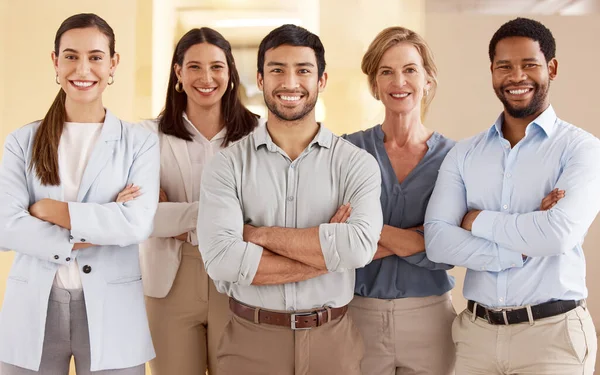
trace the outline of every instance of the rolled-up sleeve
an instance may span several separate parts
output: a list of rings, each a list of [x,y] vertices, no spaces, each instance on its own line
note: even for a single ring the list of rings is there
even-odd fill
[[[243,240],[244,221],[241,204],[238,196],[233,163],[223,153],[219,153],[212,160],[203,172],[199,203],[202,208],[198,213],[197,234],[199,246],[207,272],[212,279],[218,281],[224,281],[243,286],[251,285],[257,271],[262,256],[263,248],[257,245]]]
[[[135,199],[124,203],[113,202],[104,204],[73,202],[68,203],[71,222],[71,243],[85,242],[97,245],[111,245],[126,246],[139,243],[148,238],[152,232],[154,216],[158,205],[159,183],[160,153],[158,145],[158,137],[154,134],[150,134],[141,147],[130,168],[130,174],[127,184],[131,183],[141,187],[142,194]]]
[[[349,202],[352,209],[349,219],[344,223],[327,223],[319,225],[319,238],[327,269],[331,272],[360,268],[371,262],[375,254],[383,225],[383,219],[380,200],[381,188],[381,178],[380,169],[375,159],[365,151],[361,150],[353,154],[348,161],[348,170],[345,180],[344,202]]]
[[[66,258],[71,257],[73,245],[69,242],[69,230],[31,216],[29,212],[30,200],[26,176],[27,168],[24,149],[13,134],[7,137],[5,144],[2,162],[0,169],[0,250],[11,250],[55,263],[66,264]]]

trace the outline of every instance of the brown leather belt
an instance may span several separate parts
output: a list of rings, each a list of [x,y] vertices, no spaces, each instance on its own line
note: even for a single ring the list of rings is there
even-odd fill
[[[347,311],[347,305],[339,308],[323,308],[305,312],[289,313],[266,310],[246,305],[230,297],[229,302],[230,310],[236,315],[249,321],[259,324],[267,324],[288,327],[293,330],[305,330],[320,326],[343,316]]]

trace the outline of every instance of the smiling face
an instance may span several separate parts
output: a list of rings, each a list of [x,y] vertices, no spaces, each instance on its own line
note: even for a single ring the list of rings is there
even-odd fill
[[[60,40],[58,55],[52,51],[52,57],[58,80],[69,101],[82,104],[90,104],[101,100],[103,92],[109,81],[109,77],[114,74],[120,58],[117,53],[111,58],[110,54],[108,37],[95,27],[72,29],[64,33]]]
[[[493,88],[497,96],[503,104],[506,112],[514,118],[522,118],[539,115],[549,104],[549,91],[550,81],[556,77],[557,69],[557,62],[555,58],[547,62],[538,42],[526,37],[511,37],[500,40],[496,46],[494,58],[491,68]]]
[[[257,78],[258,87],[263,91],[265,103],[270,112],[278,118],[285,121],[300,121],[311,114],[314,120],[314,108],[318,98],[318,94],[324,90],[327,78],[326,72],[319,78],[315,53],[313,48],[287,45],[283,45],[276,48],[270,49],[265,52],[264,75],[258,73]]]
[[[196,105],[203,108],[209,108],[220,104],[229,82],[229,69],[224,51],[212,44],[208,43],[200,43],[192,46],[185,52],[183,62],[181,66],[176,64],[174,68],[178,79],[181,82],[188,99],[188,105]]]
[[[408,42],[401,42],[388,49],[383,55],[379,63],[375,82],[376,86],[374,90],[388,111],[405,115],[415,111],[420,114],[421,108],[421,103],[425,90],[429,90],[430,84],[427,79],[427,74],[423,64],[423,60],[417,48],[412,44]]]

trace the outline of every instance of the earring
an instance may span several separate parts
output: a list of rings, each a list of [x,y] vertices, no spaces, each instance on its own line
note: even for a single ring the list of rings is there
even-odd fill
[[[180,81],[178,81],[175,86],[175,90],[179,93],[183,93],[184,91],[182,86],[182,82]]]
[[[56,74],[55,80],[56,84],[60,85],[60,80],[59,82],[58,74]]]
[[[231,83],[231,90],[233,90],[235,86],[233,80]]]
[[[109,80],[107,84],[110,85],[112,85],[114,82],[114,77],[115,76],[111,75],[109,76]]]
[[[378,100],[379,100],[379,97],[377,92],[375,92],[374,95],[375,99]]]
[[[429,94],[429,90],[427,89],[425,89],[424,95],[426,98]]]

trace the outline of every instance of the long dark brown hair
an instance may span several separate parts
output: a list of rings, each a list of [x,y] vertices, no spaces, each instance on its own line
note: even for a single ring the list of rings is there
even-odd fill
[[[65,106],[66,94],[61,88],[47,113],[41,122],[34,139],[32,153],[32,159],[29,168],[35,170],[36,175],[43,185],[60,185],[60,179],[58,161],[58,148],[64,125],[66,118],[66,113]],[[82,13],[67,18],[60,26],[56,33],[54,44],[54,51],[56,56],[59,56],[59,52],[61,38],[64,33],[70,30],[94,27],[107,36],[109,43],[110,56],[114,58],[115,50],[115,38],[113,30],[104,19],[94,14]]]
[[[197,44],[204,43],[209,43],[219,48],[224,52],[229,71],[229,80],[224,94],[221,100],[221,111],[227,131],[223,143],[224,147],[231,142],[238,140],[251,132],[258,125],[258,116],[249,111],[241,102],[239,98],[239,91],[240,81],[239,74],[235,65],[230,43],[219,33],[211,28],[204,27],[199,29],[195,28],[186,33],[178,42],[173,55],[165,106],[159,117],[159,129],[162,133],[174,136],[188,141],[192,140],[192,136],[185,126],[182,117],[187,105],[187,96],[185,92],[179,93],[175,89],[178,79],[174,69],[175,65],[183,66],[184,56],[188,49]]]

